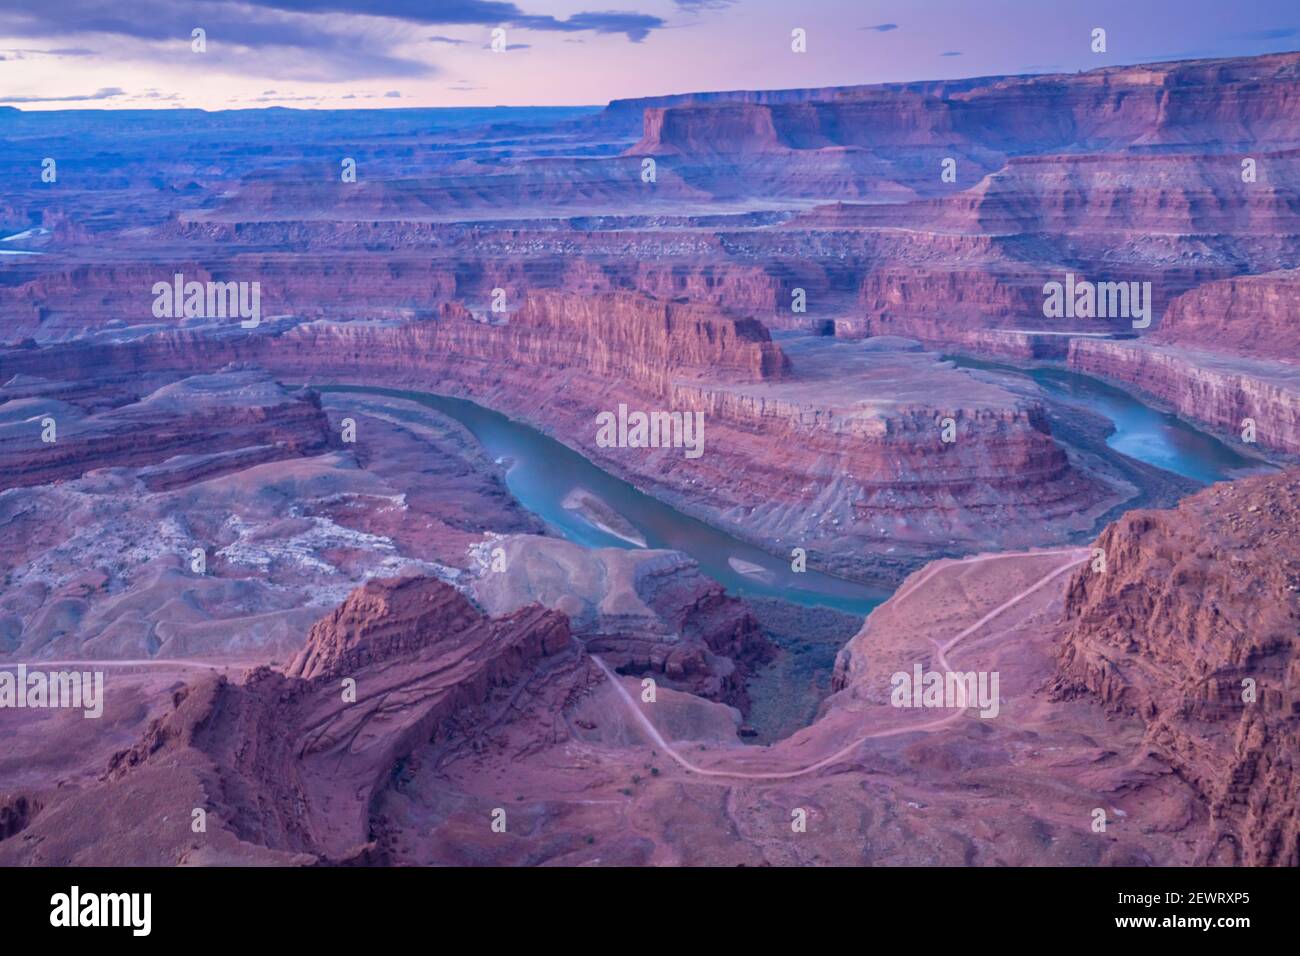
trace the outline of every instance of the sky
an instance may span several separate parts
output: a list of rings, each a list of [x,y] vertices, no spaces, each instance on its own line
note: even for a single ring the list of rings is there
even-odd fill
[[[532,105],[600,105],[617,98],[707,90],[770,89],[1077,70],[1119,64],[1300,50],[1300,5],[1293,0],[669,0],[7,0],[0,0],[0,104],[26,109],[195,107],[209,110],[274,106],[313,108]],[[1106,52],[1092,51],[1092,30],[1106,30]],[[791,50],[794,29],[805,31],[806,53]],[[194,30],[203,30],[204,50],[195,51]]]

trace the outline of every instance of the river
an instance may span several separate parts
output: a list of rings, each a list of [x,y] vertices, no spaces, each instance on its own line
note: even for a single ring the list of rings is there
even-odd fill
[[[610,506],[641,533],[648,547],[683,551],[697,561],[705,574],[722,584],[730,594],[778,598],[798,604],[829,607],[864,617],[888,596],[888,591],[810,570],[794,573],[789,563],[682,513],[602,470],[574,450],[535,429],[468,400],[424,393],[362,386],[326,386],[320,391],[358,391],[407,399],[442,413],[466,426],[490,456],[507,464],[506,485],[524,507],[536,514],[567,539],[586,546],[631,548],[637,545],[597,527],[563,504],[573,490],[585,489]],[[757,574],[740,573],[729,563],[734,559],[763,569]]]
[[[1110,420],[1116,429],[1107,439],[1108,446],[1135,459],[1204,484],[1231,479],[1269,466],[1257,459],[1243,455],[1226,443],[1171,413],[1152,408],[1127,391],[1098,379],[1054,366],[1025,367],[962,356],[945,356],[959,367],[999,372],[1030,379],[1052,397],[1063,403],[1086,408]]]
[[[577,452],[534,428],[467,400],[419,392],[364,386],[326,386],[320,390],[367,392],[411,400],[446,415],[466,427],[491,457],[507,464],[506,484],[519,502],[567,539],[589,547],[634,547],[638,546],[597,526],[564,504],[572,492],[582,488],[607,504],[640,533],[648,547],[680,550],[698,561],[702,571],[736,595],[777,598],[805,606],[832,608],[862,617],[889,596],[885,590],[809,570],[795,574],[787,559],[775,557],[677,510],[604,471]],[[1150,408],[1128,392],[1087,376],[1054,367],[1026,367],[953,356],[958,366],[1013,374],[1030,378],[1055,398],[1100,413],[1116,426],[1107,443],[1114,449],[1142,461],[1203,483],[1227,479],[1259,467],[1260,461],[1243,456],[1218,439],[1171,414]],[[732,561],[760,569],[757,573],[740,573]]]

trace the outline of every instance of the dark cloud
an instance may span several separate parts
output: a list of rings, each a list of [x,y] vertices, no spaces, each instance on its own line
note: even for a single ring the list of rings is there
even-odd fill
[[[96,54],[93,50],[86,48],[63,48],[47,49],[17,48],[3,52],[11,54],[26,54],[61,57],[76,56],[90,56]]]
[[[859,29],[880,32],[890,32],[899,28],[897,24],[893,23],[884,23],[880,24],[862,27]]]
[[[435,66],[397,51],[409,36],[390,21],[427,25],[462,25],[495,26],[568,33],[622,34],[635,43],[666,24],[660,17],[632,12],[580,12],[564,18],[527,12],[515,3],[502,0],[132,0],[128,5],[116,0],[5,0],[0,7],[0,35],[30,37],[100,37],[98,52],[108,59],[157,61],[157,43],[172,43],[178,54],[188,55],[191,30],[198,26],[206,30],[207,50],[202,61],[190,61],[187,65],[232,73],[321,82],[385,77],[404,78],[436,74]],[[460,43],[452,38],[435,36],[433,42]],[[353,15],[346,21],[334,15]]]
[[[580,12],[563,19],[547,14],[528,14],[515,3],[498,0],[328,0],[246,0],[250,5],[293,13],[326,13],[364,15],[390,18],[429,25],[512,25],[534,30],[623,34],[634,42],[639,42],[652,30],[665,26],[665,21],[657,16],[628,12]]]
[[[44,97],[18,96],[6,96],[0,95],[0,103],[30,103],[53,102],[71,102],[101,100],[123,97],[124,92],[121,88],[115,87],[98,89],[94,94]]]
[[[569,32],[591,32],[605,34],[624,34],[631,42],[640,42],[653,30],[664,26],[665,22],[657,16],[619,12],[590,12],[574,14],[562,21],[550,16],[524,16],[511,21],[517,26],[537,30]]]
[[[452,45],[463,45],[466,41],[450,37],[439,35],[432,35],[426,38],[430,42]]]
[[[1237,34],[1239,38],[1258,41],[1277,40],[1286,39],[1300,34],[1300,27],[1279,27]]]
[[[157,61],[157,43],[172,43],[178,55],[203,57],[185,65],[233,72],[310,80],[336,80],[360,77],[426,75],[436,72],[429,64],[391,54],[392,39],[335,24],[219,0],[133,0],[129,7],[115,0],[5,0],[0,9],[0,35],[41,37],[97,35],[99,53],[108,59]],[[190,53],[191,31],[198,26],[206,31],[207,53]]]
[[[400,98],[402,95],[400,91],[394,90],[390,90],[383,94],[385,98]]]
[[[962,51],[947,51],[940,54],[941,57],[954,57],[963,55]]]

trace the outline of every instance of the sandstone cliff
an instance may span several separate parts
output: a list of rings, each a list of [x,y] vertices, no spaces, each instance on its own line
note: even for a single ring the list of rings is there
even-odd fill
[[[1283,270],[1260,275],[1242,276],[1207,283],[1173,299],[1153,340],[1193,348],[1232,353],[1246,357],[1300,363],[1300,270]]]
[[[1148,747],[1166,758],[1203,796],[1212,818],[1201,856],[1206,863],[1300,865],[1300,819],[1295,796],[1300,783],[1300,706],[1296,689],[1300,684],[1300,473],[1292,471],[1213,486],[1169,511],[1132,511],[1106,530],[1097,543],[1107,556],[1104,574],[1086,566],[1074,575],[1065,598],[1068,632],[1059,653],[1055,688],[1058,696],[1095,695],[1111,710],[1146,721]]]
[[[1206,424],[1240,442],[1246,418],[1255,422],[1257,443],[1265,447],[1292,454],[1300,453],[1300,372],[1293,364],[1236,358],[1227,354],[1137,341],[1111,341],[1075,338],[1070,340],[1067,362],[1075,370],[1132,385],[1176,409],[1181,415]]]
[[[1292,106],[1300,85],[1296,54],[1116,67],[1075,75],[1054,74],[906,85],[899,84],[785,92],[786,96],[760,103],[753,95],[716,94],[712,101],[698,95],[683,102],[644,106],[644,137],[630,152],[753,151],[841,146],[894,147],[972,142],[1009,151],[1054,149],[1078,142],[1108,147],[1216,141],[1237,142],[1259,139],[1281,144],[1298,142]]]

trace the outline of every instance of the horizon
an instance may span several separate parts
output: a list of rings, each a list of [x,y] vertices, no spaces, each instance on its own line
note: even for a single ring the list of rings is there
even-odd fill
[[[701,92],[798,89],[1076,73],[1097,68],[1289,53],[1300,43],[1300,25],[1290,5],[1268,0],[1255,5],[1249,30],[1231,10],[1211,0],[1042,4],[1033,0],[993,0],[977,5],[948,0],[922,0],[912,5],[836,0],[792,12],[775,0],[620,0],[627,9],[592,13],[587,0],[549,0],[543,3],[456,0],[423,8],[397,0],[176,0],[143,0],[124,14],[108,0],[14,0],[0,15],[0,103],[25,112],[193,108],[208,112],[275,107],[304,110],[587,107],[623,100]],[[1108,31],[1105,51],[1090,50],[1089,34],[1097,26]],[[793,52],[790,37],[794,28],[806,31],[806,52]]]
[[[138,105],[124,106],[109,105],[26,109],[0,100],[0,109],[25,113],[64,113],[107,112],[122,113],[143,112],[208,113],[277,111],[294,112],[333,112],[368,111],[400,112],[445,111],[480,112],[490,110],[603,110],[615,103],[698,95],[727,95],[753,92],[774,93],[904,86],[915,83],[944,82],[969,82],[1073,76],[1106,70],[1139,68],[1293,55],[1300,55],[1300,47],[1257,54],[1234,54],[1225,56],[1177,58],[1108,64],[1072,71],[979,74],[953,77],[840,84],[829,86],[806,86],[712,88],[666,93],[650,93],[635,97],[621,97],[602,102],[552,104],[530,103],[500,103],[477,105],[442,105],[424,106],[402,105],[290,106],[277,104],[218,108]]]

